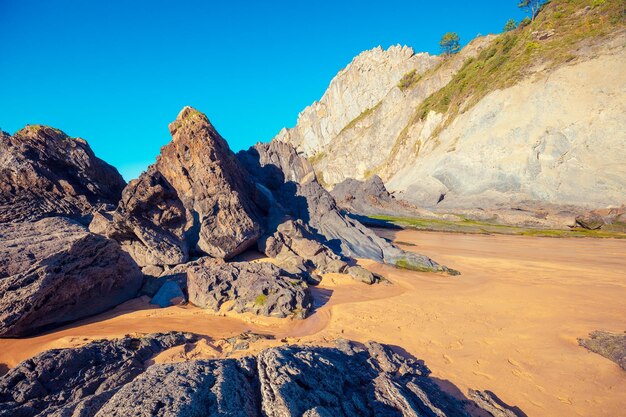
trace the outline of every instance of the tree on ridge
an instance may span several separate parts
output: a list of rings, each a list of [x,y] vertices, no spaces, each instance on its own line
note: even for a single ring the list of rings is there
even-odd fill
[[[441,51],[443,55],[449,56],[456,53],[460,51],[460,40],[459,35],[455,32],[447,32],[442,38],[440,42]]]

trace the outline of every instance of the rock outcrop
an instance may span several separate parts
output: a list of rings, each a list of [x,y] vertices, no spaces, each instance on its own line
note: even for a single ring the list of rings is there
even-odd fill
[[[246,312],[267,316],[305,318],[312,305],[312,299],[307,284],[297,275],[289,273],[268,262],[235,262],[225,263],[217,260],[213,262],[209,261],[192,267],[187,272],[189,301],[197,306],[218,311],[226,302],[231,302],[229,307],[239,313]]]
[[[206,254],[216,258],[227,259],[240,253],[255,243],[260,234],[259,222],[255,207],[250,198],[255,189],[248,182],[224,139],[219,135],[205,116],[192,108],[186,106],[170,126],[172,141],[162,149],[156,163],[124,189],[123,195],[118,207],[113,214],[102,213],[92,226],[92,230],[98,230],[122,243],[139,265],[174,265],[187,262],[191,254]]]
[[[593,331],[587,339],[583,338],[578,339],[579,344],[592,352],[599,354],[619,365],[622,369],[626,371],[626,331],[622,334],[616,334],[604,331]]]
[[[340,183],[335,185],[330,192],[339,207],[348,212],[360,215],[377,215],[434,217],[434,214],[409,203],[402,199],[396,199],[386,188],[381,178],[377,175],[374,175],[363,181],[351,178],[345,180]]]
[[[614,231],[626,232],[626,205],[618,207],[594,210],[576,216],[575,221],[576,226],[592,230],[600,230],[598,229]]]
[[[441,389],[429,376],[429,370],[417,360],[400,356],[386,346],[371,342],[363,346],[343,340],[337,341],[337,347],[289,346],[271,348],[261,351],[258,356],[238,359],[217,359],[152,365],[146,369],[148,360],[165,349],[192,341],[194,336],[178,333],[148,335],[142,338],[127,337],[119,340],[94,342],[80,348],[47,351],[23,362],[0,378],[0,417],[51,416],[104,417],[217,415],[250,417],[331,416],[470,416],[465,407],[476,404],[455,398]],[[480,398],[490,398],[486,393]]]
[[[380,262],[426,271],[439,271],[456,273],[424,256],[404,251],[380,237],[357,221],[342,214],[331,195],[319,183],[310,164],[303,157],[299,156],[291,145],[278,141],[273,141],[267,144],[258,144],[249,150],[238,154],[239,159],[256,181],[256,186],[259,191],[259,205],[267,210],[267,230],[274,230],[287,219],[299,219],[311,229],[316,239],[336,253],[352,258],[368,258]]]
[[[479,37],[473,40],[459,53],[442,61],[437,57],[411,59],[430,63],[413,71],[401,60],[394,59],[395,49],[390,50],[388,57],[378,49],[364,52],[334,78],[320,101],[303,110],[295,127],[280,132],[274,140],[291,143],[313,163],[321,181],[329,187],[351,178],[363,180],[377,173],[395,195],[421,207],[447,212],[463,209],[511,209],[522,202],[591,208],[622,205],[626,200],[626,166],[622,160],[626,150],[624,115],[626,111],[626,73],[621,70],[626,64],[622,9],[617,3],[607,4],[602,8],[584,8],[583,3],[550,2],[531,25],[496,36]],[[363,78],[360,68],[368,65],[383,70],[373,81]],[[545,26],[554,28],[545,36]],[[399,71],[406,71],[401,81]],[[566,14],[567,24],[560,20]]]
[[[9,223],[0,225],[0,322],[0,336],[5,337],[23,336],[37,331],[101,312],[125,301],[136,295],[142,280],[141,271],[127,254],[121,250],[117,242],[88,232],[85,227],[69,219],[57,217],[43,219],[36,222]]]
[[[118,204],[122,190],[126,184],[116,169],[96,157],[85,140],[78,138],[71,138],[55,128],[38,125],[30,125],[17,132],[12,136],[0,131],[0,223],[38,220],[45,217],[58,216],[70,217],[85,223],[89,223],[91,213],[101,205]]]
[[[259,250],[277,261],[283,268],[292,273],[313,273],[314,276],[308,275],[309,281],[318,282],[317,274],[334,273],[345,273],[357,280],[368,284],[372,284],[377,282],[382,278],[357,265],[350,265],[354,260],[343,258],[336,254],[326,246],[317,241],[313,233],[301,220],[288,220],[279,225],[274,235],[266,236],[259,241]]]

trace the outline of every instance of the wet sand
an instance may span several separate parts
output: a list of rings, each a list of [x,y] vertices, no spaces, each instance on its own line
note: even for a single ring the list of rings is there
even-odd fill
[[[527,416],[619,416],[626,407],[626,373],[615,364],[578,346],[576,339],[598,329],[619,332],[626,330],[626,242],[620,240],[539,238],[535,237],[468,235],[411,231],[395,232],[395,241],[412,244],[403,247],[429,256],[463,273],[459,278],[401,270],[365,261],[364,265],[388,278],[394,284],[369,286],[351,281],[343,275],[329,274],[315,291],[317,312],[302,322],[227,313],[225,317],[188,306],[154,309],[143,299],[133,300],[110,312],[42,336],[16,340],[0,339],[0,363],[11,365],[48,348],[80,345],[97,338],[171,330],[184,330],[208,336],[208,341],[233,336],[246,330],[275,335],[276,339],[252,347],[253,351],[268,345],[286,343],[331,343],[337,336],[360,341],[374,340],[395,345],[425,362],[442,385],[452,392],[466,393],[468,388],[491,390],[507,404],[519,407]],[[185,358],[218,356],[210,342],[203,341],[190,355],[170,352],[157,359],[161,362]]]

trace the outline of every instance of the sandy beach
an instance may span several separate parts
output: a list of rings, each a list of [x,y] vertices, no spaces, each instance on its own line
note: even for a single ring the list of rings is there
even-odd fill
[[[265,340],[252,344],[250,350],[236,355],[251,353],[269,345],[288,343],[330,344],[337,336],[362,342],[373,340],[397,346],[399,350],[423,360],[443,387],[461,397],[470,388],[492,391],[507,404],[518,407],[526,416],[618,416],[626,407],[626,374],[615,364],[578,346],[576,339],[598,329],[619,332],[626,331],[626,242],[612,239],[559,239],[513,236],[466,235],[405,230],[397,232],[381,231],[405,249],[425,254],[463,273],[458,277],[412,272],[362,260],[363,265],[387,278],[392,284],[369,286],[351,281],[345,276],[330,273],[314,291],[317,307],[316,312],[305,320],[272,319],[224,312],[216,314],[190,306],[179,306],[162,309],[154,308],[145,298],[132,300],[109,312],[36,337],[21,339],[0,339],[0,365],[4,370],[46,349],[81,345],[98,338],[174,330],[194,332],[207,337],[194,346],[165,353],[154,361],[162,362],[224,355],[222,339],[249,330],[275,336],[274,340]]]

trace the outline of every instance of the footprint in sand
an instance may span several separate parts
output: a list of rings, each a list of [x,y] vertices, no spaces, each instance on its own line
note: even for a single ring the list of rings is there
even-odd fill
[[[445,360],[447,364],[452,364],[453,362],[453,360],[446,354],[444,354],[442,355],[444,360]]]
[[[517,377],[522,378],[529,380],[532,380],[532,376],[528,371],[524,370],[521,364],[515,360],[511,358],[507,358],[508,362],[514,367],[511,372]]]
[[[572,398],[566,397],[558,396],[560,397],[557,397],[560,402],[570,405],[574,404],[573,403],[571,399]]]
[[[495,379],[490,375],[482,372],[476,371],[472,371],[475,375],[484,377],[490,380],[491,380]]]

